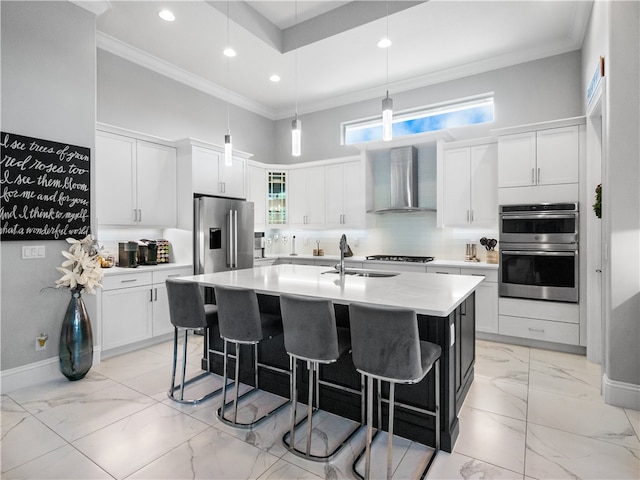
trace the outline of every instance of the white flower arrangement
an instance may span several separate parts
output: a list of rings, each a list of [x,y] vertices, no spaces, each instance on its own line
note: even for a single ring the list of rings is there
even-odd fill
[[[61,278],[55,281],[56,288],[67,287],[73,290],[80,288],[84,288],[87,292],[91,294],[95,293],[95,288],[101,287],[101,282],[103,275],[97,242],[91,235],[87,235],[83,240],[76,240],[68,237],[66,240],[71,245],[68,251],[61,252],[66,259],[57,270],[63,274]]]

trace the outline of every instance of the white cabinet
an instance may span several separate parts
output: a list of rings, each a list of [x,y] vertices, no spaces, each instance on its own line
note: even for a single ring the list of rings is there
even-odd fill
[[[365,198],[363,177],[361,165],[359,161],[338,164],[326,165],[325,170],[326,226],[330,228],[341,227],[358,227],[364,225],[365,211]]]
[[[442,193],[439,197],[441,204],[438,209],[442,217],[439,223],[443,226],[497,226],[498,219],[497,215],[498,211],[497,168],[498,164],[497,147],[495,143],[484,144],[444,149],[440,166],[442,172],[441,181],[441,189]]]
[[[170,320],[165,281],[169,277],[191,275],[193,270],[189,267],[180,267],[175,269],[165,268],[160,270],[139,272],[105,276],[103,280],[103,287],[100,293],[100,311],[102,330],[102,352],[123,347],[171,333],[173,329]]]
[[[498,272],[496,269],[475,267],[461,267],[434,265],[427,265],[427,273],[448,274],[457,274],[477,276],[484,276],[484,281],[479,284],[475,291],[476,317],[476,331],[481,332],[494,333],[498,333]]]
[[[99,225],[129,225],[171,227],[176,226],[176,148],[121,135],[98,131],[96,135],[96,208]]]
[[[289,226],[294,228],[307,227],[316,227],[323,226],[325,222],[325,167],[320,166],[290,169],[287,183],[288,185],[288,210]]]
[[[266,215],[267,193],[267,180],[265,168],[253,165],[247,165],[247,200],[254,203],[254,231],[259,231],[264,232],[266,229]]]
[[[476,331],[491,333],[498,333],[498,273],[496,269],[461,268],[461,274],[465,275],[480,276],[484,276],[484,281],[476,288]]]
[[[579,179],[580,138],[578,125],[556,128],[500,136],[498,140],[498,166],[499,177],[498,184],[499,188],[544,185],[552,185],[578,183]]]
[[[504,297],[499,299],[499,334],[503,335],[563,344],[580,345],[580,318],[579,305],[571,303],[539,301]]]
[[[192,183],[193,193],[246,199],[245,181],[246,177],[246,160],[237,156],[233,156],[231,165],[225,165],[223,149],[206,148],[192,145],[191,150],[192,172]]]

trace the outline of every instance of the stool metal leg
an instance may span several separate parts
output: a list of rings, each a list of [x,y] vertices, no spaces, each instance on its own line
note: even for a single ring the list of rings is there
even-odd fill
[[[172,372],[171,383],[169,392],[169,396],[172,397],[174,392],[175,386],[175,378],[177,367],[177,357],[178,335],[178,328],[174,326],[174,330],[173,353],[173,357]]]
[[[234,410],[233,423],[237,423],[238,400],[239,388],[239,382],[240,360],[240,345],[237,343],[235,343],[236,356],[235,373],[234,399]]]
[[[295,434],[297,402],[297,361],[294,357],[290,356],[290,363],[292,366],[292,372],[290,386],[291,384],[291,393],[290,397],[292,402],[291,418],[290,425],[290,443],[293,449],[295,442]]]
[[[188,330],[185,329],[184,333],[183,352],[182,377],[182,381],[180,395],[180,400],[183,401],[184,399],[184,393],[186,373],[187,355]]]
[[[307,417],[307,423],[308,425],[307,434],[306,451],[307,455],[310,455],[311,444],[311,440],[313,424],[313,402],[314,378],[315,362],[307,362],[308,372],[308,394]]]
[[[392,472],[393,454],[393,435],[394,421],[395,399],[395,382],[389,382],[389,415],[388,434],[387,457],[387,480],[391,479]]]
[[[228,343],[226,339],[224,339],[223,344],[224,344],[223,351],[223,377],[222,404],[220,408],[220,417],[225,418],[226,395],[228,374],[227,372],[228,364]]]
[[[365,479],[369,480],[370,476],[370,467],[371,449],[373,425],[373,385],[374,379],[369,377],[367,380],[367,421],[366,442],[365,449],[366,447],[365,466]]]

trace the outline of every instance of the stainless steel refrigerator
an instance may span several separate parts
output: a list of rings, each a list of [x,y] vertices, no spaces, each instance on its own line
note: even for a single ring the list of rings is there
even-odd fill
[[[195,274],[200,274],[247,268],[253,267],[254,229],[254,203],[246,201],[213,197],[202,196],[194,198],[194,268]]]

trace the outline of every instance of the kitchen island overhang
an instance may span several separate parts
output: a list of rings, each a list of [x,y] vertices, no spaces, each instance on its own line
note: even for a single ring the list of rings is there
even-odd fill
[[[481,276],[448,275],[403,272],[386,276],[366,276],[355,274],[340,275],[326,267],[286,264],[182,277],[188,281],[194,281],[205,287],[219,285],[234,286],[254,289],[259,295],[260,309],[279,313],[279,295],[285,293],[331,299],[334,304],[338,326],[349,327],[348,305],[353,302],[409,308],[417,312],[421,339],[439,344],[443,350],[441,362],[441,449],[451,452],[458,434],[458,413],[473,379],[475,354],[475,289],[484,280]],[[433,409],[435,392],[432,376],[428,376],[417,385],[400,385],[396,394],[397,401],[407,407],[396,411],[396,434],[429,445],[434,443],[434,417],[421,413],[420,409]],[[348,355],[340,361],[322,368],[323,385],[320,404],[322,409],[358,421],[360,420],[360,378]],[[289,369],[289,359],[284,348],[283,339],[280,335],[260,343],[260,362],[268,366],[260,370],[260,388],[284,396],[289,397],[289,380],[283,372]],[[222,374],[222,342],[217,328],[211,328],[205,347],[208,351],[208,362],[203,359],[203,367]],[[253,386],[252,361],[251,355],[244,355],[241,364],[241,380]],[[304,380],[300,379],[301,402],[306,402]]]

